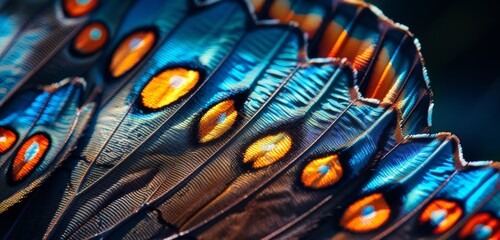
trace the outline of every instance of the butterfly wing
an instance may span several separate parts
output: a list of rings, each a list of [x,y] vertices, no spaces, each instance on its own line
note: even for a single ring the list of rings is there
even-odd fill
[[[88,135],[80,143],[81,147],[32,197],[9,229],[7,236],[18,238],[190,238],[291,238],[307,236],[317,238],[360,238],[409,237],[417,231],[424,237],[450,236],[486,203],[496,191],[497,170],[484,163],[471,164],[462,160],[457,139],[449,134],[408,136],[429,131],[432,97],[418,42],[406,28],[389,20],[375,7],[359,1],[282,0],[264,1],[157,1],[153,4],[141,0],[118,7],[116,15],[109,17],[97,14],[111,11],[113,2],[89,17],[109,22],[114,37],[103,51],[104,57],[96,56],[80,62],[57,57],[35,74],[33,79],[46,79],[65,62],[82,67],[78,71],[93,85],[102,86],[103,96]],[[253,3],[259,19],[279,19],[281,25],[269,20],[257,22],[248,5]],[[457,191],[463,179],[474,179],[466,191]],[[84,123],[74,125],[79,134]],[[26,231],[27,224],[33,226],[32,232]],[[72,144],[76,134],[69,137]],[[14,96],[11,101],[21,101]],[[463,213],[457,218],[453,213]]]
[[[0,209],[2,213],[20,201],[51,174],[58,165],[66,158],[87,125],[91,114],[94,108],[94,104],[81,105],[80,101],[85,83],[81,78],[65,79],[57,84],[42,87],[40,91],[28,91],[19,93],[19,98],[14,100],[4,107],[2,125],[4,142],[2,147],[9,150],[2,152],[0,170],[5,177],[1,178],[0,185],[3,189],[0,198]]]
[[[474,209],[470,214],[464,217],[462,221],[463,223],[460,228],[454,227],[453,231],[454,235],[447,234],[449,236],[460,239],[476,238],[477,239],[492,238],[499,237],[498,221],[499,217],[498,211],[498,207],[500,196],[497,189],[495,196],[487,195],[492,197],[490,199],[485,201],[483,206],[479,208]]]
[[[19,89],[26,85],[30,86],[47,85],[71,76],[82,76],[100,57],[110,38],[114,35],[122,17],[125,13],[132,1],[108,1],[101,3],[95,0],[89,1],[82,7],[75,4],[76,0],[66,0],[62,1],[8,1],[3,8],[2,16],[6,16],[0,35],[2,39],[0,53],[0,76],[2,80],[0,84],[0,106],[4,103]]]
[[[393,22],[383,15],[381,11],[375,7],[362,1],[325,1],[315,0],[311,1],[295,0],[275,0],[266,2],[259,14],[265,18],[274,18],[284,22],[298,22],[302,30],[309,34],[311,46],[308,53],[312,57],[325,57],[346,58],[358,72],[360,92],[366,97],[373,98],[388,103],[396,103],[402,113],[404,132],[410,134],[416,134],[429,131],[431,124],[432,96],[427,75],[420,52],[420,44],[408,30],[405,26]]]

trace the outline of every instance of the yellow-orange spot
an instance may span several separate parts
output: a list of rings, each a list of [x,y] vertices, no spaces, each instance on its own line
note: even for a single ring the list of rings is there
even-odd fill
[[[341,179],[343,174],[343,170],[341,164],[339,163],[339,159],[338,155],[332,155],[325,157],[316,159],[307,164],[302,173],[301,180],[304,186],[312,188],[319,189],[331,186]]]
[[[199,72],[195,70],[190,70],[182,68],[176,68],[170,69],[164,71],[152,78],[142,91],[141,94],[143,106],[147,108],[155,110],[166,106],[174,102],[189,92],[195,87],[199,80]]]
[[[419,220],[422,224],[426,223],[430,224],[433,228],[433,234],[441,234],[445,232],[451,228],[459,219],[463,215],[463,210],[455,202],[444,200],[438,199],[430,203],[424,210],[420,216]]]
[[[352,204],[347,208],[342,217],[340,221],[340,225],[349,231],[361,233],[372,231],[377,229],[387,222],[390,216],[391,210],[388,205],[382,194],[377,193],[365,197]]]
[[[233,125],[236,121],[238,114],[235,108],[233,99],[220,102],[211,108],[204,114],[200,120],[199,125],[199,132],[198,134],[200,143],[206,143],[218,138],[229,130]]]
[[[358,71],[365,68],[369,63],[373,56],[375,48],[375,47],[374,43],[367,48],[360,54],[356,56],[353,62],[353,67]]]
[[[90,12],[98,5],[98,0],[64,0],[63,2],[63,6],[65,10],[66,13],[71,17],[79,17],[89,13]]]
[[[119,45],[115,51],[112,56],[110,67],[110,72],[113,77],[119,77],[134,67],[150,50],[152,48],[156,38],[155,32],[143,30],[134,33],[124,39]]]
[[[244,154],[243,163],[252,163],[252,168],[261,168],[269,165],[279,160],[285,156],[290,150],[292,145],[292,139],[289,134],[282,132],[277,134],[264,137],[256,141],[247,148]]]
[[[459,238],[464,239],[500,239],[500,220],[493,217],[488,213],[482,212],[484,213],[479,213],[475,215],[464,225],[459,234]]]
[[[2,154],[9,150],[14,144],[15,143],[17,139],[17,135],[12,131],[3,127],[0,127],[0,154]]]
[[[77,36],[74,41],[74,47],[79,53],[84,54],[91,54],[101,49],[105,45],[108,40],[108,30],[103,24],[99,23],[91,23],[84,28]]]
[[[15,156],[11,169],[12,177],[11,175],[13,181],[16,182],[23,180],[36,166],[42,159],[42,158],[49,147],[49,139],[41,134],[35,134],[24,142],[20,148]]]

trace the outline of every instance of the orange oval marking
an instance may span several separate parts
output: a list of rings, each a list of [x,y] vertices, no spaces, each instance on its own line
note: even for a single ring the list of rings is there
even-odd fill
[[[226,100],[217,104],[211,108],[204,114],[200,120],[199,125],[199,130],[198,135],[200,143],[204,143],[212,141],[218,138],[228,131],[232,127],[236,121],[238,114],[235,108],[235,104],[234,100]]]
[[[166,70],[155,76],[150,81],[141,92],[142,102],[143,106],[152,110],[156,110],[169,105],[188,93],[195,87],[199,80],[200,75],[198,71],[181,68],[175,68]]]
[[[391,211],[390,207],[384,198],[382,194],[378,193],[373,194],[363,198],[350,205],[345,211],[340,221],[340,226],[350,231],[359,233],[363,233],[375,230],[380,227],[388,221]]]
[[[155,41],[156,37],[155,33],[151,31],[142,30],[132,34],[127,37],[119,44],[117,48],[114,52],[111,59],[110,70],[112,76],[116,78],[121,76],[128,71],[134,67],[152,48]]]
[[[73,17],[79,17],[85,15],[89,13],[96,8],[98,4],[98,0],[64,0],[63,5],[65,11],[68,16]]]
[[[482,212],[484,213],[479,213],[475,215],[464,225],[459,234],[459,238],[464,239],[500,239],[500,220],[492,216],[488,213]]]
[[[17,139],[17,135],[12,131],[6,128],[2,127],[0,127],[0,154],[2,154],[9,150],[14,144],[15,143]]]
[[[103,24],[99,23],[91,23],[84,28],[77,36],[74,41],[73,45],[76,51],[82,54],[86,55],[91,54],[101,49],[105,45],[108,40],[108,30]]]
[[[340,180],[343,174],[343,170],[341,165],[339,162],[339,158],[337,154],[316,159],[307,164],[303,171],[302,170],[301,180],[304,186],[316,189],[319,189],[331,186]]]
[[[50,142],[48,138],[42,134],[35,134],[24,142],[20,148],[15,156],[14,161],[12,164],[11,171],[12,175],[11,176],[13,181],[16,182],[23,180],[36,166],[42,159],[49,147]]]
[[[247,148],[244,154],[243,163],[252,163],[252,168],[261,168],[269,165],[279,160],[285,156],[290,150],[292,145],[292,139],[290,135],[286,133],[282,132],[277,134],[264,137],[256,141]]]
[[[424,210],[420,216],[419,221],[423,224],[428,223],[434,228],[433,233],[436,234],[441,234],[445,232],[451,228],[459,219],[463,215],[463,210],[459,207],[457,203],[450,201],[439,199],[430,203]]]

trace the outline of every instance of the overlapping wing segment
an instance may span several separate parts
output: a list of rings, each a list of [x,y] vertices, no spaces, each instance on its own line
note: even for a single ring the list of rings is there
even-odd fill
[[[414,135],[428,132],[431,124],[432,97],[418,42],[406,28],[387,19],[378,9],[361,1],[295,0],[240,0],[176,1],[144,0],[117,2],[65,0],[38,13],[28,11],[11,19],[1,19],[7,26],[0,30],[0,41],[13,42],[0,48],[0,64],[8,65],[0,75],[7,76],[0,86],[0,171],[7,178],[1,178],[0,213],[12,206],[41,182],[47,180],[21,211],[7,212],[17,220],[0,228],[9,238],[199,238],[203,239],[240,238],[404,238],[417,235],[422,238],[496,236],[500,222],[491,208],[497,201],[499,170],[484,163],[467,163],[462,159],[457,138],[450,134]],[[31,84],[51,81],[73,74],[86,76],[93,93],[83,91],[82,80],[67,80],[50,87],[29,90]],[[73,148],[90,120],[88,134],[80,143],[81,148],[66,162],[61,162]],[[88,102],[102,92],[95,118],[91,120],[94,104],[83,105],[78,98],[90,96]],[[27,7],[7,0],[0,12],[18,11]],[[35,15],[44,16],[37,25],[30,20]],[[25,29],[34,29],[36,37],[30,39]],[[62,165],[51,178],[47,178],[57,165]],[[255,15],[247,5],[254,4]]]
[[[346,58],[358,72],[360,90],[365,97],[374,98],[386,103],[394,103],[400,108],[403,114],[403,131],[408,134],[416,134],[429,131],[431,124],[432,96],[427,75],[420,52],[420,46],[418,42],[405,26],[394,23],[383,15],[377,8],[361,1],[324,1],[316,0],[312,1],[292,0],[269,0],[262,4],[256,2],[256,8],[261,6],[262,10],[258,15],[274,18],[284,22],[296,21],[302,30],[310,34],[310,46],[309,53],[311,57],[325,57]]]
[[[65,0],[63,1],[9,1],[3,8],[6,14],[10,14],[8,18],[3,19],[5,28],[2,47],[0,55],[0,76],[2,80],[0,84],[0,105],[4,104],[14,93],[24,85],[28,83],[32,86],[54,83],[64,78],[82,74],[86,68],[98,58],[99,54],[83,59],[83,63],[77,61],[71,52],[75,48],[98,51],[103,47],[102,42],[112,35],[119,21],[130,3],[130,1],[108,1],[100,3],[99,6],[82,11],[82,15],[76,16],[67,15],[69,5],[67,3],[75,0]],[[89,25],[98,23],[99,27]],[[96,1],[89,1],[85,4],[89,4]],[[83,36],[78,37],[78,33]],[[38,73],[42,69],[46,70]]]
[[[82,224],[82,222],[58,222],[67,216],[70,220],[80,204],[87,203],[91,195],[104,193],[93,188],[111,184],[119,176],[137,168],[142,168],[160,160],[150,153],[159,148],[174,149],[178,153],[168,151],[172,158],[180,156],[182,147],[200,147],[200,154],[218,148],[212,143],[203,144],[191,134],[197,131],[199,120],[205,112],[223,101],[232,100],[234,108],[241,112],[236,125],[229,132],[235,131],[239,125],[252,118],[281,85],[287,76],[298,65],[303,35],[289,26],[264,26],[254,29],[240,3],[230,1],[207,6],[204,11],[195,12],[192,18],[183,22],[172,34],[152,57],[152,61],[142,69],[151,75],[144,75],[128,82],[110,102],[104,106],[97,118],[95,127],[108,126],[89,138],[98,146],[87,145],[82,153],[83,160],[72,160],[68,165],[72,170],[70,178],[64,171],[56,178],[67,184],[55,184],[60,188],[72,187],[66,190],[65,196],[49,195],[51,206],[38,206],[34,204],[28,207],[29,211],[38,211],[42,209],[58,212],[53,219],[53,224],[70,224],[67,232],[57,232],[53,234],[88,236],[87,227],[73,230],[73,224]],[[169,106],[156,110],[146,108],[142,92],[155,78],[154,74],[162,73],[162,69],[190,68],[200,73],[195,89]],[[146,199],[137,195],[117,195],[108,189],[112,198],[92,207],[107,212],[104,207],[116,213],[115,207],[138,208]],[[156,172],[148,170],[133,174],[127,180],[121,181],[118,186],[128,186],[127,191],[154,191],[147,183]],[[118,127],[115,137],[105,146],[99,145],[108,143],[95,140],[108,129],[112,132]],[[200,28],[199,23],[207,18],[213,18],[209,23],[220,21],[220,29],[216,31],[208,27]],[[119,210],[123,214],[100,226],[94,233],[104,230],[126,216],[128,212]],[[233,12],[232,26],[224,24],[226,19],[218,19],[220,11]],[[132,150],[122,152],[123,157],[109,157],[120,152],[105,149],[115,149],[119,145]],[[169,166],[173,167],[169,172],[174,170],[179,161],[169,163],[167,154],[165,162],[164,171]],[[130,123],[138,127],[137,138],[131,138]],[[180,133],[188,145],[176,144],[167,144],[177,142]],[[206,32],[204,40],[192,38],[197,35],[197,31]],[[89,215],[87,226],[94,226],[96,218]],[[174,54],[169,51],[182,46],[185,51]],[[173,84],[178,86],[182,76],[175,75]],[[122,114],[123,121],[117,122],[113,119],[116,114]],[[138,156],[149,156],[151,160],[136,161]],[[98,147],[106,147],[101,156],[93,154],[100,152]],[[157,183],[167,175],[158,175],[157,180],[150,183]],[[141,142],[154,143],[143,149]],[[185,64],[175,65],[179,59],[185,59]],[[111,109],[118,104],[123,105],[109,112],[104,109]],[[124,205],[122,201],[128,199],[136,199]],[[129,142],[123,142],[123,134],[127,135]],[[229,37],[219,37],[224,30]],[[186,151],[186,158],[194,153],[190,151]],[[193,47],[200,49],[186,54]],[[208,124],[219,124],[225,121],[221,120]],[[171,68],[165,68],[162,64],[171,64]],[[146,122],[157,122],[157,124],[138,124]],[[200,44],[192,41],[202,41],[208,44]],[[225,112],[225,119],[232,116]],[[250,93],[254,93],[244,105]],[[213,141],[220,146],[223,142]],[[93,164],[92,158],[97,158]],[[84,176],[86,182],[81,182]],[[176,183],[173,178],[170,183]],[[47,191],[53,191],[53,186]],[[54,226],[49,226],[48,231]],[[238,38],[237,32],[241,33]],[[96,152],[90,151],[95,148]]]
[[[414,216],[410,218],[387,237],[396,237],[404,235],[417,235],[427,239],[439,237],[447,238],[451,236],[462,228],[468,219],[480,210],[483,205],[499,190],[499,174],[498,169],[490,167],[490,168],[482,167],[484,168],[471,168],[460,172],[453,176],[440,191],[435,194],[431,200],[423,204],[421,209],[418,210]]]
[[[44,181],[68,155],[75,145],[77,140],[87,125],[91,114],[94,108],[94,104],[81,105],[81,99],[85,84],[82,78],[64,79],[56,84],[42,87],[37,91],[20,92],[17,98],[13,98],[2,110],[4,116],[2,120],[3,137],[7,140],[14,137],[13,141],[3,141],[11,144],[7,151],[2,152],[0,170],[1,174],[0,185],[3,189],[0,195],[0,212],[3,213],[15,204],[19,202]],[[7,135],[5,131],[12,131],[14,135]]]

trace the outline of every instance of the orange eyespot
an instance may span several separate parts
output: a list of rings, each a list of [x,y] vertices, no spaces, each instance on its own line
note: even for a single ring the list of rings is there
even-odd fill
[[[50,142],[48,138],[41,134],[35,134],[24,142],[20,148],[15,156],[14,161],[11,168],[12,178],[14,182],[22,181],[36,166],[42,159],[49,147]]]
[[[204,114],[200,120],[199,125],[199,132],[198,134],[200,143],[206,143],[218,138],[229,130],[233,125],[236,121],[238,114],[235,108],[233,99],[220,102],[211,108]]]
[[[459,207],[457,203],[451,201],[443,200],[439,199],[432,202],[426,207],[420,216],[419,221],[423,224],[430,224],[433,228],[433,234],[441,234],[445,232],[451,228],[459,219],[463,215],[463,210]]]
[[[319,189],[331,186],[341,179],[343,172],[342,166],[339,162],[339,158],[338,155],[331,155],[326,157],[316,159],[307,164],[302,173],[301,180],[304,186],[316,189]]]
[[[81,54],[86,55],[91,54],[101,49],[105,45],[108,40],[108,30],[103,24],[99,23],[92,23],[88,25],[78,34],[73,43],[74,49]]]
[[[12,131],[3,127],[0,127],[0,154],[2,154],[9,150],[14,144],[15,143],[17,139],[17,135]]]
[[[484,213],[479,213],[473,216],[464,226],[461,230],[459,234],[459,238],[464,239],[500,239],[500,220],[492,216],[488,213],[482,212]]]
[[[143,106],[149,109],[156,110],[166,106],[174,102],[191,91],[195,87],[199,80],[200,75],[198,71],[181,68],[175,68],[166,70],[155,76],[150,81],[141,92],[142,102]]]
[[[110,71],[112,76],[116,78],[121,76],[128,71],[134,67],[152,48],[156,38],[155,32],[143,30],[134,33],[124,39],[119,45],[115,51],[112,56],[110,67]]]
[[[261,168],[269,165],[279,160],[285,156],[290,150],[292,145],[292,139],[289,134],[282,132],[277,134],[264,137],[256,141],[247,148],[244,154],[243,163],[252,163],[252,168]]]
[[[390,216],[391,210],[389,206],[381,193],[377,193],[365,197],[352,204],[347,208],[342,217],[340,221],[340,226],[350,231],[359,233],[363,233],[375,230],[377,229],[387,222]]]
[[[64,0],[63,2],[63,6],[66,13],[68,15],[71,17],[79,17],[89,13],[94,9],[95,9],[98,4],[98,0]]]

